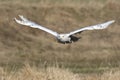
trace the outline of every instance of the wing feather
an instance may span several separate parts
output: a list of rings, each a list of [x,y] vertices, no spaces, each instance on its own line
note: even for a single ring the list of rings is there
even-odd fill
[[[112,20],[104,23],[91,26],[90,26],[76,30],[69,33],[69,35],[73,35],[74,34],[79,33],[86,30],[99,30],[107,28],[109,25],[115,22],[115,20]]]
[[[44,31],[49,33],[56,37],[57,37],[58,33],[49,29],[46,28],[42,26],[37,24],[34,22],[30,21],[22,16],[23,15],[19,15],[19,18],[20,16],[21,20],[19,20],[15,18],[14,18],[16,22],[22,25],[25,25],[33,28],[37,28]]]

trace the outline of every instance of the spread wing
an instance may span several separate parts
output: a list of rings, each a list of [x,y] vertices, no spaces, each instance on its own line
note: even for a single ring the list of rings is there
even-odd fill
[[[107,28],[109,25],[115,22],[115,20],[112,20],[104,23],[91,26],[90,26],[83,28],[79,29],[69,33],[69,35],[73,35],[74,34],[79,33],[86,30],[99,30]]]
[[[22,25],[25,25],[33,28],[37,28],[44,31],[49,33],[55,36],[56,38],[58,34],[58,33],[49,29],[46,28],[42,26],[37,24],[34,22],[30,21],[22,16],[20,15],[18,16],[22,19],[20,20],[19,20],[15,18],[14,18],[16,22]]]

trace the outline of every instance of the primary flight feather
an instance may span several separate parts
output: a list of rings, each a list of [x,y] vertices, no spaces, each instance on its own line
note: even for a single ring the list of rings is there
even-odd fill
[[[79,38],[72,35],[79,33],[80,33],[87,30],[98,30],[107,28],[109,25],[115,22],[115,20],[113,20],[103,23],[91,26],[86,27],[73,31],[69,33],[64,34],[60,34],[54,31],[49,29],[37,24],[36,23],[29,20],[25,18],[21,15],[19,15],[19,16],[21,20],[19,20],[15,18],[15,21],[20,24],[23,25],[25,25],[33,28],[37,28],[51,34],[56,37],[59,42],[64,43],[69,43],[74,42],[79,40]]]

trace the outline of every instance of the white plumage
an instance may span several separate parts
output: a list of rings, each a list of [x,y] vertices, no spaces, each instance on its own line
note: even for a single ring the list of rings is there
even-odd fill
[[[30,21],[22,16],[20,15],[18,16],[22,19],[20,20],[19,20],[15,18],[15,21],[20,24],[28,26],[33,28],[37,28],[51,34],[56,37],[59,42],[64,43],[69,43],[74,42],[79,40],[79,38],[72,35],[74,35],[74,34],[82,32],[86,30],[98,30],[107,28],[109,25],[115,22],[115,20],[112,20],[104,23],[91,26],[86,27],[73,31],[69,33],[64,34],[60,34],[56,32],[42,26],[37,24],[34,22]]]

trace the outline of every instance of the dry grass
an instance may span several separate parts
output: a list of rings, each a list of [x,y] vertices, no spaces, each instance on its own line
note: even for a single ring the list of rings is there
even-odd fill
[[[98,77],[102,79],[100,80],[104,80],[108,77],[104,78],[101,78],[103,76],[103,77],[107,75],[109,78],[109,72],[107,74],[106,71],[108,70],[119,67],[120,63],[119,61],[120,59],[120,45],[119,41],[120,39],[119,35],[120,29],[119,24],[120,26],[120,5],[119,0],[98,0],[100,1],[93,0],[89,1],[89,0],[54,0],[16,0],[0,0],[0,12],[1,10],[0,17],[0,66],[3,67],[7,66],[9,70],[10,69],[14,66],[18,66],[16,68],[21,70],[17,72],[13,70],[13,73],[18,73],[13,77],[15,78],[19,75],[24,76],[22,71],[26,71],[25,67],[24,69],[21,68],[26,62],[37,67],[42,68],[46,67],[55,66],[63,67],[71,70],[70,71],[70,72],[65,70],[64,76],[65,75],[75,75],[71,72],[78,73],[102,73],[104,74],[101,76],[97,75],[96,79]],[[82,36],[81,40],[73,44],[67,45],[60,44],[55,41],[54,37],[42,31],[35,29],[34,29],[16,24],[13,20],[14,17],[18,17],[16,16],[20,14],[23,15],[31,20],[36,22],[51,29],[61,33],[64,32],[69,32],[85,26],[91,25],[104,22],[110,20],[115,19],[116,23],[111,25],[110,27],[105,30],[97,31],[87,31],[81,34],[76,35],[79,37]],[[42,75],[40,71],[35,70],[34,68],[30,69],[32,71],[41,75]],[[10,77],[14,75],[8,74],[7,75],[7,71],[3,71],[6,75]],[[85,79],[82,80],[87,80],[87,76],[89,79],[89,75],[85,75]],[[49,72],[47,71],[42,71],[43,75]],[[120,73],[118,72],[114,72],[116,73],[110,73],[111,74],[116,75]],[[95,80],[91,79],[92,75],[89,80]],[[56,70],[54,71],[60,71],[58,70],[60,69]],[[3,70],[1,67],[1,71]],[[55,76],[57,75],[52,75]],[[30,77],[33,78],[35,77]]]
[[[119,80],[120,78],[120,73],[119,69],[114,70],[106,71],[102,74],[75,74],[68,70],[55,67],[50,67],[42,68],[32,67],[29,65],[25,65],[22,69],[16,70],[14,67],[14,70],[8,72],[5,68],[0,68],[0,80],[112,80],[116,79],[114,80]]]
[[[1,72],[0,77],[1,75],[0,79],[3,80],[80,80],[76,77],[78,76],[76,75],[71,72],[67,70],[57,68],[51,67],[40,69],[39,67],[39,69],[35,67],[31,67],[28,65],[24,67],[18,71],[13,71],[13,70],[9,72],[7,70],[7,72],[3,69],[1,67],[0,74]]]

